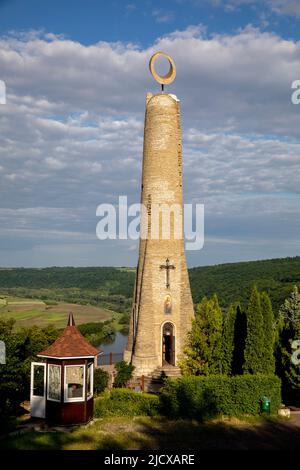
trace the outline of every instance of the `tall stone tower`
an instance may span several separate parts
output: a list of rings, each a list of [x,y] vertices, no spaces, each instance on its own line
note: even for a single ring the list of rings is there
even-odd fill
[[[127,347],[124,353],[124,359],[135,366],[135,375],[150,374],[157,368],[169,368],[176,365],[182,355],[187,333],[190,329],[194,313],[184,250],[182,170],[182,154],[180,120],[180,103],[176,96],[164,92],[164,85],[169,84],[174,80],[176,73],[174,61],[166,54],[159,52],[150,59],[150,69],[153,76],[162,85],[162,92],[154,95],[147,93],[146,102],[141,197],[141,202],[147,209],[141,219],[141,234],[139,250],[139,257]],[[170,68],[168,74],[164,76],[158,75],[155,69],[156,58],[164,56],[169,62]],[[170,233],[163,232],[169,220]],[[161,211],[157,218],[157,209]]]

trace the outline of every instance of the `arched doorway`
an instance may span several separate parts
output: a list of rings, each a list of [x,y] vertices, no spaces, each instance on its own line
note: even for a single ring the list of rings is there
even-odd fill
[[[175,365],[175,344],[174,325],[170,322],[168,322],[163,325],[162,334],[162,365]]]

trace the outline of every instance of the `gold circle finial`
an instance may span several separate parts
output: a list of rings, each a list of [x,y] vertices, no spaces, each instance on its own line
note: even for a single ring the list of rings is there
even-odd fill
[[[176,68],[174,60],[167,54],[163,52],[156,52],[151,58],[149,64],[150,71],[155,80],[162,85],[167,85],[171,84],[174,80],[176,76]],[[169,63],[169,70],[167,74],[162,76],[157,73],[155,69],[155,64],[157,60],[159,57],[163,57],[167,59]]]

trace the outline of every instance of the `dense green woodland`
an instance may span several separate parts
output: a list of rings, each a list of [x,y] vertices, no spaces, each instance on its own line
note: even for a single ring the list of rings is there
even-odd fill
[[[53,267],[49,268],[0,268],[0,287],[10,288],[15,287],[60,289],[61,288],[74,288],[97,290],[99,289],[102,293],[123,295],[127,297],[131,297],[135,273],[135,269],[125,268],[97,267],[76,268],[72,267]]]
[[[0,269],[0,291],[10,290],[14,295],[31,296],[37,298],[52,299],[83,303],[99,304],[120,311],[129,311],[131,303],[135,274],[135,270],[128,268],[96,267],[77,268],[71,267],[54,267],[41,269],[16,268],[8,269]],[[189,270],[192,293],[194,302],[198,303],[202,297],[217,294],[222,308],[226,307],[231,303],[239,300],[245,306],[249,299],[250,287],[255,283],[259,290],[267,291],[271,298],[275,314],[283,301],[290,293],[296,283],[300,288],[300,257],[235,263],[193,268]]]
[[[244,307],[248,302],[252,285],[255,283],[259,291],[266,291],[270,296],[275,314],[286,297],[290,295],[294,285],[300,286],[300,257],[298,257],[245,262],[224,264],[215,266],[199,267],[190,269],[189,273],[194,303],[198,303],[204,295],[209,296],[217,294],[222,307],[226,307],[231,303],[239,300]]]

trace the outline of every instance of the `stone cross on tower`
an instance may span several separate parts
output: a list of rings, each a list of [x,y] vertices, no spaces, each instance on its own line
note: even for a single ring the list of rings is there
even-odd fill
[[[166,260],[166,265],[160,265],[160,269],[165,269],[166,271],[166,288],[169,289],[170,287],[169,275],[169,271],[175,269],[175,267],[174,265],[170,265],[170,262],[168,258]]]
[[[141,203],[147,210],[148,217],[141,218],[140,233],[149,234],[144,239],[141,235],[139,247],[139,258],[136,276],[127,346],[124,352],[124,360],[134,365],[134,376],[150,375],[157,369],[174,367],[184,352],[187,334],[191,328],[194,312],[185,255],[183,229],[176,238],[172,232],[168,237],[163,237],[163,216],[157,218],[153,222],[152,217],[157,207],[181,207],[179,220],[174,217],[169,219],[170,232],[183,225],[182,152],[180,114],[180,100],[173,94],[169,94],[163,89],[157,94],[147,93],[144,136]],[[162,85],[169,85],[175,80],[176,68],[173,59],[165,53],[157,52],[150,60],[150,71],[157,82]],[[169,62],[169,72],[162,77],[155,71],[155,64],[158,58],[163,58]],[[166,271],[166,283],[162,282],[163,269]],[[152,237],[152,229],[159,235]],[[172,270],[172,281],[170,285],[170,270]],[[166,264],[161,264],[162,260],[166,260]]]

